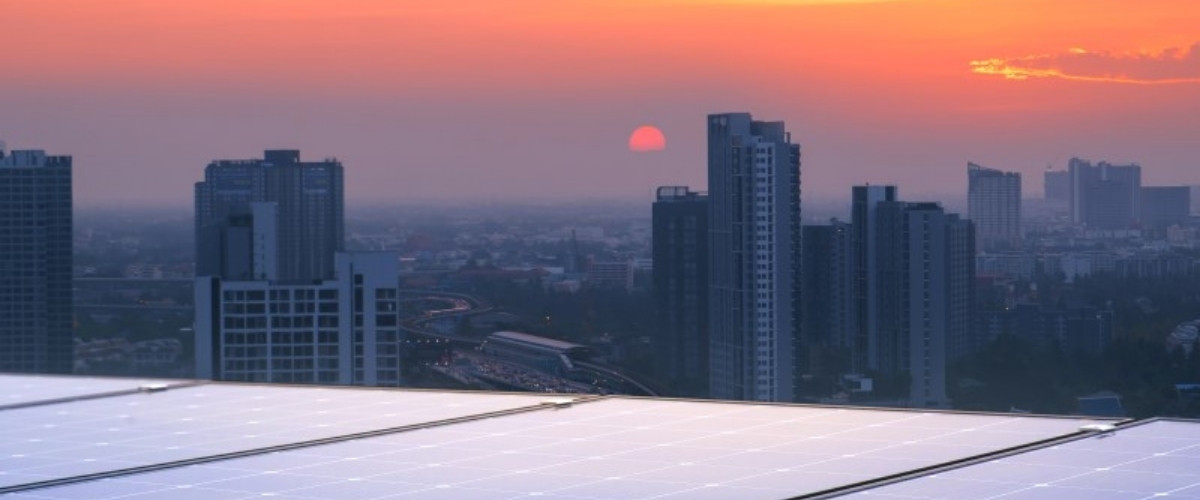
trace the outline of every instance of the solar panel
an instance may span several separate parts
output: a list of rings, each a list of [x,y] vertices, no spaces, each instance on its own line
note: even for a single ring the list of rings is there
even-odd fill
[[[1007,456],[990,461],[883,486],[862,492],[858,496],[865,498],[931,499],[935,498],[1072,499],[1143,498],[1200,498],[1200,422],[1158,420],[1052,446]]]
[[[529,395],[386,390],[350,388],[263,386],[227,384],[208,384],[162,391],[0,411],[0,487],[16,485],[282,445],[299,442],[538,405],[543,396]]]
[[[84,377],[14,374],[0,374],[0,387],[4,388],[0,396],[0,409],[33,405],[78,398],[101,396],[125,391],[132,392],[142,387],[157,386],[173,386],[194,383],[190,381],[155,379]]]
[[[164,497],[227,498],[362,499],[403,498],[490,499],[541,497],[575,499],[776,499],[805,494],[989,452],[1000,446],[1016,446],[1074,432],[1083,421],[1075,419],[727,403],[608,398],[559,409],[546,409],[175,468],[25,492],[15,498],[65,499],[69,498],[132,499]]]

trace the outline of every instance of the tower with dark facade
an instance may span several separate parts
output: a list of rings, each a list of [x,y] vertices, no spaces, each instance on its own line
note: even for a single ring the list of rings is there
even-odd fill
[[[798,353],[799,364],[818,382],[812,387],[801,387],[802,393],[811,398],[828,396],[828,390],[840,375],[850,373],[850,355],[854,331],[852,243],[853,228],[850,223],[834,219],[824,225],[803,225],[801,324]]]
[[[72,274],[73,260],[72,221],[72,158],[68,156],[51,156],[40,150],[22,150],[6,152],[0,146],[0,371],[55,373],[70,373],[73,368],[73,313]]]
[[[851,259],[852,287],[851,350],[851,369],[863,373],[878,365],[877,347],[874,341],[874,333],[878,328],[879,319],[878,314],[881,290],[879,259],[884,252],[879,241],[879,215],[877,209],[880,203],[897,201],[897,188],[893,186],[852,186]]]
[[[197,276],[216,276],[239,279],[270,279],[281,282],[310,283],[334,277],[334,254],[344,249],[344,228],[343,167],[337,160],[329,159],[317,162],[302,162],[297,150],[267,150],[263,159],[214,161],[205,169],[205,180],[195,185]],[[263,276],[261,272],[250,276],[230,275],[231,270],[239,271],[247,269],[237,263],[243,247],[237,227],[254,227],[273,227],[275,241],[273,257],[274,276]],[[253,209],[255,203],[272,203],[275,210]],[[269,215],[274,220],[263,220]]]
[[[893,186],[856,186],[853,190],[854,237],[851,252],[853,259],[853,339],[850,358],[852,368],[859,373],[873,374],[883,379],[881,386],[892,392],[881,397],[900,400],[911,406],[930,407],[947,407],[946,366],[975,348],[972,332],[974,261],[974,227],[970,221],[948,213],[937,203],[898,201]]]
[[[708,395],[709,340],[708,335],[708,198],[706,194],[692,191],[683,186],[664,186],[657,189],[652,211],[653,215],[652,249],[653,255],[653,293],[658,324],[655,344],[658,378],[666,383],[676,396],[703,397]]]

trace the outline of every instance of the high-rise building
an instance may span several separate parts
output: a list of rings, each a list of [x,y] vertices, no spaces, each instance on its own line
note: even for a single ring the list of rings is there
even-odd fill
[[[68,156],[51,156],[40,150],[17,150],[7,154],[0,145],[0,371],[70,373],[73,368],[72,242],[72,158]]]
[[[196,185],[197,276],[195,286],[195,356],[197,377],[236,381],[397,385],[400,381],[401,333],[399,329],[397,259],[393,253],[340,253],[343,243],[342,167],[337,161],[300,162],[298,151],[267,151],[264,160],[215,161],[205,170],[205,181]]]
[[[276,216],[273,223],[277,244],[273,250],[274,280],[292,283],[315,283],[333,277],[334,254],[344,249],[343,167],[337,160],[329,159],[318,162],[302,162],[297,150],[267,150],[262,160],[220,160],[210,163],[205,172],[205,180],[195,186],[197,276],[218,276],[226,278],[247,279],[239,273],[249,270],[237,262],[229,262],[239,256],[228,252],[246,242],[249,221],[257,214],[259,227],[267,223],[261,220],[265,213],[254,214],[251,205],[255,203],[274,203]],[[261,273],[248,278],[262,279]]]
[[[396,256],[391,253],[337,253],[335,278],[314,284],[290,284],[259,280],[225,280],[216,276],[197,277],[195,290],[196,304],[195,343],[196,377],[232,381],[345,384],[379,386],[397,386],[401,381],[401,333],[399,329],[399,306]]]
[[[900,374],[910,382],[906,395],[910,406],[943,407],[948,405],[945,383],[948,361],[968,352],[970,344],[972,291],[974,276],[974,245],[972,224],[953,214],[947,214],[937,203],[885,202],[877,206],[880,249],[885,249],[878,257],[880,292],[877,327],[873,333],[877,366],[871,367],[884,375]]]
[[[851,262],[853,307],[852,311],[851,368],[862,373],[879,365],[874,332],[878,329],[881,287],[879,259],[887,249],[881,248],[878,239],[879,232],[878,207],[880,203],[897,201],[897,190],[895,186],[853,186],[852,191],[852,209]]]
[[[1088,161],[1073,157],[1069,162],[1070,186],[1070,210],[1072,223],[1084,226],[1089,229],[1106,230],[1122,230],[1135,228],[1140,223],[1141,195],[1141,167],[1135,164],[1125,165],[1113,165],[1106,162],[1100,162],[1094,165]]]
[[[972,163],[968,163],[968,217],[974,224],[976,229],[978,250],[1006,250],[1018,248],[1022,239],[1021,220],[1021,208],[1022,194],[1021,177],[1019,173],[1002,171],[985,167]]]
[[[677,395],[691,397],[705,397],[708,393],[709,340],[708,335],[708,198],[706,194],[691,191],[685,186],[658,187],[652,209],[653,294],[657,320],[657,334],[655,346],[657,376]]]
[[[1143,187],[1141,194],[1141,218],[1143,228],[1165,235],[1166,228],[1176,224],[1182,226],[1188,224],[1191,216],[1191,188],[1187,186],[1157,186],[1153,187]]]
[[[754,121],[749,113],[727,113],[708,116],[709,257],[709,280],[710,396],[723,399],[786,401],[795,399],[797,331],[799,327],[800,247],[800,146],[792,142],[783,122]]]
[[[1066,204],[1070,203],[1071,181],[1069,170],[1047,170],[1044,174],[1044,200],[1051,202]]]
[[[879,397],[903,399],[910,406],[945,407],[948,403],[945,387],[947,362],[970,352],[976,344],[970,335],[973,302],[974,258],[974,230],[971,222],[947,213],[936,203],[898,202],[894,186],[855,186],[853,190],[853,235],[851,243],[853,301],[850,354],[851,368],[859,373],[874,374],[882,378],[878,386],[891,392]]]
[[[802,268],[801,310],[802,326],[800,330],[798,363],[810,375],[828,380],[850,372],[850,355],[854,334],[853,256],[852,243],[853,229],[851,224],[834,219],[828,225],[806,225],[802,227]],[[825,397],[821,387],[801,388],[803,393],[811,397]]]

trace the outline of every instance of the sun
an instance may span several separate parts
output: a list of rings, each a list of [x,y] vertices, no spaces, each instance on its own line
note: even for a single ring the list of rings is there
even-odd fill
[[[666,148],[666,140],[662,131],[656,127],[649,125],[643,125],[634,130],[630,136],[628,143],[629,151],[638,152],[648,152],[661,151]]]

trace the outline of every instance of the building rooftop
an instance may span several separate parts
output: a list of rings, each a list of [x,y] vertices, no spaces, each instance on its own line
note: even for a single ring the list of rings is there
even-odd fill
[[[0,167],[25,168],[68,166],[71,164],[71,157],[62,155],[48,155],[42,150],[21,150],[5,151],[0,142]]]
[[[510,331],[499,331],[491,334],[490,338],[504,339],[547,348],[566,352],[575,349],[586,347],[582,345],[560,340],[520,332]]]
[[[257,498],[318,499],[495,499],[539,497],[573,499],[773,499],[850,494],[899,498],[992,497],[1027,486],[1023,496],[1098,498],[1084,494],[1099,491],[1138,498],[1200,485],[1194,465],[1200,457],[1200,424],[1178,421],[1135,422],[1067,417],[598,396],[246,384],[191,381],[0,375],[0,494],[29,499]],[[1095,484],[1077,479],[1101,471]]]

